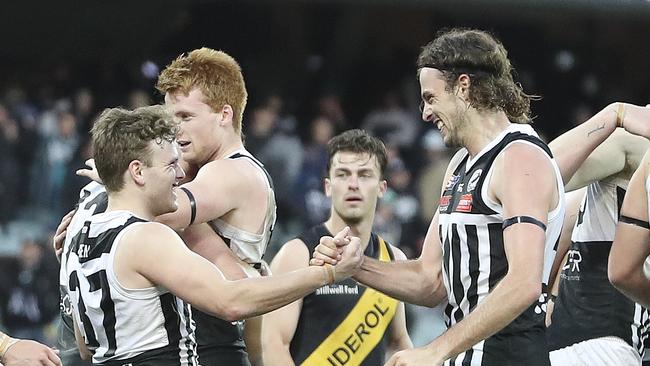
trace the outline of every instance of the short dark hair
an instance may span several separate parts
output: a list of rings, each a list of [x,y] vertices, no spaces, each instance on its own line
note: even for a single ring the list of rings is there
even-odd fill
[[[422,68],[427,67],[436,69],[443,73],[448,91],[454,88],[460,74],[466,74],[470,76],[471,84],[469,91],[470,104],[480,110],[503,110],[511,121],[521,123],[530,123],[530,101],[539,97],[524,93],[520,84],[514,82],[513,77],[514,70],[502,43],[488,32],[474,29],[455,28],[448,30],[443,30],[436,35],[435,39],[422,48],[417,60],[418,75]]]
[[[368,153],[370,157],[375,156],[379,167],[381,177],[383,177],[388,161],[386,148],[383,142],[379,139],[368,134],[365,130],[357,129],[350,129],[330,139],[328,143],[328,152],[327,175],[332,165],[332,160],[335,154],[340,151],[358,153]]]
[[[91,132],[94,149],[94,157],[98,173],[108,192],[117,192],[124,186],[123,175],[132,160],[139,160],[146,164],[151,164],[151,157],[152,153],[149,144],[152,140],[158,143],[164,141],[173,142],[179,127],[162,105],[157,105],[138,108],[132,111],[120,108],[107,109],[103,111],[94,124]]]

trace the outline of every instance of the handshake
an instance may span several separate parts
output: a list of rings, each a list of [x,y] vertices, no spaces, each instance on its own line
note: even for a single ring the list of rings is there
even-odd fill
[[[337,282],[346,279],[355,275],[361,267],[364,256],[361,247],[360,237],[350,236],[350,228],[346,226],[333,237],[329,236],[323,236],[320,240],[319,245],[317,245],[310,261],[310,265],[315,266],[332,266],[333,271],[330,272],[330,282]]]

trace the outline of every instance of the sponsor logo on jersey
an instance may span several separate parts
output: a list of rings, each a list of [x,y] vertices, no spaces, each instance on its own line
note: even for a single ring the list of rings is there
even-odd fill
[[[469,180],[467,187],[467,191],[469,192],[473,191],[476,187],[478,183],[482,173],[482,169],[477,169],[472,175]]]
[[[439,206],[439,212],[443,212],[447,210],[448,207],[451,200],[451,196],[447,195],[448,196],[444,196],[440,197]]]
[[[456,184],[460,179],[460,176],[458,175],[452,175],[452,176],[447,183],[445,187],[445,190],[451,190]]]
[[[473,201],[471,192],[470,194],[465,194],[461,196],[459,201],[456,207],[456,211],[461,212],[471,212],[472,208],[472,201]]]
[[[582,257],[579,251],[577,250],[569,250],[568,252],[568,256],[567,261],[565,265],[562,269],[563,270],[568,270],[572,272],[580,272],[580,262],[582,261]]]
[[[315,295],[347,295],[345,294],[354,295],[359,295],[359,289],[358,285],[351,286],[347,285],[326,285],[316,290]]]
[[[376,333],[384,334],[385,327],[379,326],[383,319],[388,314],[390,310],[389,306],[382,304],[382,299],[378,298],[376,303],[360,318],[357,324],[354,328],[354,331],[350,332],[348,336],[341,340],[340,344],[335,349],[327,358],[329,365],[340,366],[354,363],[353,355],[357,353],[370,335]]]

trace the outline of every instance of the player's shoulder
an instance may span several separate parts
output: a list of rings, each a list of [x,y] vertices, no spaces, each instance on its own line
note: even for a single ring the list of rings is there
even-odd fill
[[[128,245],[132,243],[139,246],[144,246],[155,245],[159,247],[181,240],[177,233],[169,227],[161,223],[149,221],[135,223],[124,229],[123,238],[122,240]]]
[[[195,179],[200,179],[204,177],[214,181],[215,178],[225,183],[229,183],[235,187],[243,187],[254,186],[257,181],[262,179],[259,173],[259,169],[250,161],[245,161],[249,159],[217,159],[206,164],[200,168]]]
[[[311,255],[307,246],[299,237],[294,239],[290,240],[283,245],[275,256],[271,264],[271,269],[273,273],[280,273],[308,266]]]

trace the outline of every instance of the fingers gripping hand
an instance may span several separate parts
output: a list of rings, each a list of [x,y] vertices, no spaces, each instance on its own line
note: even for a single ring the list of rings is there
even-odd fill
[[[57,258],[60,258],[63,250],[63,246],[67,232],[67,229],[70,223],[75,212],[75,210],[72,210],[63,217],[55,232],[52,245],[55,252]]]
[[[341,259],[341,254],[343,251],[342,247],[347,245],[350,241],[349,234],[349,227],[346,227],[334,236],[335,237],[325,236],[321,237],[319,244],[315,249],[313,256],[310,262],[311,265],[321,265],[325,264],[336,265]]]
[[[20,340],[8,349],[2,361],[7,366],[42,366],[61,366],[62,364],[58,356],[58,351],[30,340]]]
[[[94,159],[88,159],[85,163],[88,168],[84,169],[80,169],[76,171],[77,175],[86,177],[98,183],[103,184],[103,183],[96,168],[96,167]]]
[[[361,266],[363,258],[360,242],[360,238],[356,237],[349,237],[349,243],[343,248],[343,252],[341,255],[341,259],[336,267],[336,280],[338,281],[353,276],[358,271]]]

